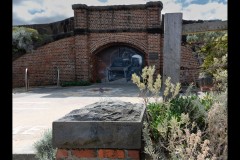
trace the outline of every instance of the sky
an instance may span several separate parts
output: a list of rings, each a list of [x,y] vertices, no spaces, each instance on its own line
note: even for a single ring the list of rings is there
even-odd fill
[[[12,19],[13,21],[13,25],[38,24],[50,23],[66,19],[66,18],[73,17],[74,13],[72,9],[72,4],[85,4],[89,6],[119,5],[140,4],[144,4],[150,1],[156,1],[154,0],[13,0],[13,15]],[[183,19],[186,20],[227,20],[227,0],[161,0],[163,7],[162,14],[169,13],[179,12],[183,13]]]

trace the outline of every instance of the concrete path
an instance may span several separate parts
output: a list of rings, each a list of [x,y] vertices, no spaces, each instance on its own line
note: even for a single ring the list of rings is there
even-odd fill
[[[89,86],[63,87],[59,87],[53,86],[30,88],[28,92],[25,92],[25,88],[21,88],[13,89],[13,153],[15,156],[19,154],[34,154],[34,149],[33,144],[40,139],[44,131],[52,128],[52,122],[60,118],[71,111],[85,106],[92,103],[99,101],[114,100],[121,100],[134,103],[138,103],[142,102],[142,99],[138,97],[138,88],[134,85],[130,83],[120,84],[107,84],[102,83],[100,84],[96,84]]]

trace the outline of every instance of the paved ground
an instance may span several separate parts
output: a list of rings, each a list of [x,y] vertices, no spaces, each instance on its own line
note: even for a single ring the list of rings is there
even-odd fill
[[[127,82],[126,84],[97,84],[89,86],[63,87],[59,87],[53,86],[30,88],[28,92],[25,91],[25,88],[21,88],[13,89],[13,154],[33,154],[34,152],[33,143],[40,139],[44,130],[52,128],[52,122],[58,119],[73,110],[80,108],[97,101],[115,100],[117,99],[130,102],[136,103],[143,102],[138,96],[138,90],[136,86]]]
[[[30,88],[28,92],[25,91],[25,88],[21,88],[13,89],[13,153],[15,157],[15,160],[29,159],[33,159],[34,153],[34,149],[33,145],[41,136],[45,129],[52,129],[52,122],[62,117],[66,114],[75,109],[80,108],[97,101],[115,100],[119,99],[120,100],[136,103],[142,102],[142,99],[138,97],[139,89],[134,85],[129,82],[124,84],[108,83],[95,84],[90,86],[62,87],[52,86],[38,87]]]

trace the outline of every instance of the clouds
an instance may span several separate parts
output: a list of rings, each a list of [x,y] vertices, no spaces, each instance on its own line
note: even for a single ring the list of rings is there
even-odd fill
[[[212,2],[211,2],[204,5],[194,4],[190,5],[187,7],[183,9],[184,19],[195,19],[193,20],[202,19],[206,20],[219,19],[226,20],[227,18],[227,6],[222,3]]]
[[[29,0],[13,0],[13,25],[31,24],[44,23],[49,23],[62,20],[73,16],[72,4],[86,4],[89,6],[118,5],[139,4],[144,4],[151,0],[120,0],[122,1],[116,0],[33,0],[35,1]],[[183,19],[194,20],[202,19],[206,20],[213,19],[218,19],[227,20],[227,7],[226,0],[162,0],[163,5],[163,9],[162,13],[183,12]]]
[[[104,5],[104,3],[102,3],[97,0],[45,0],[37,0],[33,1],[27,0],[17,0],[13,1],[13,25],[28,24],[45,23],[49,23],[62,20],[73,16],[72,4],[79,4],[79,3],[91,5]],[[45,19],[46,21],[43,20]]]

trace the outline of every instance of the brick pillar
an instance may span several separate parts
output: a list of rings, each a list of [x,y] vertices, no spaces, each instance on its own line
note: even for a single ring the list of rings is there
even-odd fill
[[[155,65],[156,69],[156,73],[160,73],[160,55],[161,49],[160,44],[161,38],[160,31],[161,33],[160,27],[161,29],[161,12],[163,4],[159,1],[160,2],[149,2],[146,4],[147,8],[147,26],[148,34],[147,38],[148,42],[148,55],[147,59],[148,61],[148,65]]]
[[[87,29],[88,27],[88,25],[87,20],[88,22],[87,16],[88,12],[87,9],[87,5],[81,4],[74,4],[76,5],[72,5],[72,9],[74,10],[74,29]]]
[[[160,57],[161,47],[160,49],[161,35],[159,34],[150,34],[149,32],[148,37],[148,56],[147,61],[148,59],[148,65],[152,65],[151,66],[155,65],[156,71],[156,73],[160,73]]]
[[[77,80],[89,80],[89,58],[88,41],[88,35],[84,35],[85,34],[81,35],[76,35],[75,38],[75,43],[76,61],[76,76]]]
[[[160,28],[161,22],[160,24],[161,20],[161,11],[163,6],[162,2],[158,1],[160,2],[149,2],[146,4],[147,8],[147,28],[150,29],[156,29]]]
[[[87,34],[88,26],[88,14],[87,5],[81,4],[76,4],[71,6],[74,11],[74,25],[75,43],[76,63],[76,79],[79,80],[89,80],[89,59],[88,40],[88,32]]]

